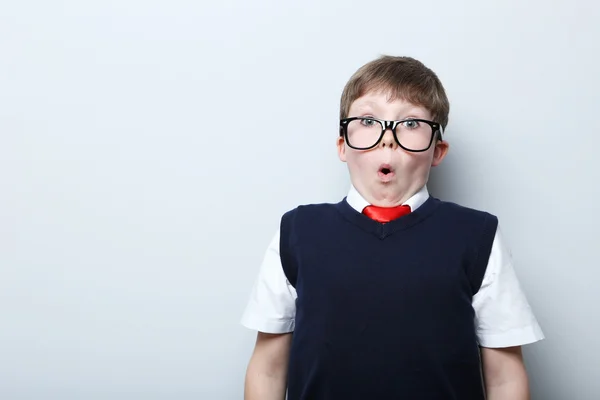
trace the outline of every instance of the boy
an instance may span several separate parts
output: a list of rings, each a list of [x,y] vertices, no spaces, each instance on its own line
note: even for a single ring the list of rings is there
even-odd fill
[[[245,389],[246,400],[285,399],[296,400],[401,399],[514,400],[529,399],[528,381],[520,346],[543,339],[543,334],[521,290],[494,215],[430,197],[426,185],[431,167],[441,163],[450,147],[442,136],[448,122],[449,104],[443,87],[435,73],[413,58],[384,56],[361,67],[345,86],[341,99],[340,126],[337,148],[340,160],[347,163],[352,184],[348,195],[338,203],[300,206],[286,213],[268,249],[242,321],[245,326],[258,331],[255,348],[247,369]]]

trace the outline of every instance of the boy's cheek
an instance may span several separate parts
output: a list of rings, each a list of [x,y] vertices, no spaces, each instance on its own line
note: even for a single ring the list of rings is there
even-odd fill
[[[370,154],[367,152],[359,152],[352,149],[346,149],[345,158],[346,158],[346,162],[352,166],[355,166],[362,169],[366,168],[373,163],[372,157],[369,157]]]

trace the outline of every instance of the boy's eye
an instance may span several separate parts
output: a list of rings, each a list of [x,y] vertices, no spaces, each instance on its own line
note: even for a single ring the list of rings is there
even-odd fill
[[[374,119],[370,118],[366,118],[362,119],[362,124],[369,127],[375,125],[377,123]]]
[[[402,123],[403,126],[409,129],[415,129],[419,127],[419,122],[417,121],[411,120],[407,120]]]

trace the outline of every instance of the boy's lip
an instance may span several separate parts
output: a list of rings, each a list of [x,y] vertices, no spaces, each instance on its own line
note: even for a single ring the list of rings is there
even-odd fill
[[[378,177],[384,182],[388,182],[392,179],[394,178],[395,174],[393,167],[389,164],[385,163],[387,164],[381,164],[378,170]]]
[[[386,163],[382,164],[381,164],[378,170],[380,172],[381,172],[385,170],[390,171],[388,172],[393,173],[394,171],[393,167],[389,164]]]

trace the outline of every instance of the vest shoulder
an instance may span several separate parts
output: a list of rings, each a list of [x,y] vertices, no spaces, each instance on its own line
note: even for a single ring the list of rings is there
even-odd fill
[[[339,215],[338,207],[340,203],[328,203],[324,202],[322,203],[307,203],[298,205],[284,213],[282,217],[282,221],[289,221],[293,223],[301,221],[309,221],[314,224],[315,222],[327,220]]]
[[[452,218],[460,219],[462,220],[466,219],[479,220],[489,220],[490,222],[497,223],[497,216],[487,211],[466,206],[450,201],[439,200],[439,211],[443,214]]]
[[[340,203],[324,203],[310,203],[300,204],[291,209],[287,210],[283,215],[292,216],[308,214],[312,214],[327,213],[336,212],[336,208]]]

